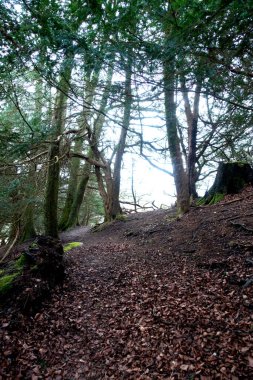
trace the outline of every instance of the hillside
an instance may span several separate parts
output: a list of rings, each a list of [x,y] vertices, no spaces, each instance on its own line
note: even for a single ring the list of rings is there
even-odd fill
[[[227,196],[225,200],[215,205],[192,208],[182,219],[175,219],[175,210],[149,212],[130,215],[125,221],[118,221],[97,232],[82,228],[63,234],[62,242],[80,241],[84,244],[66,254],[67,277],[62,287],[56,289],[51,299],[44,303],[42,308],[36,315],[22,315],[13,305],[1,312],[1,337],[0,379],[67,379],[141,379],[145,380],[172,379],[253,379],[253,314],[253,188],[248,186],[240,195]]]

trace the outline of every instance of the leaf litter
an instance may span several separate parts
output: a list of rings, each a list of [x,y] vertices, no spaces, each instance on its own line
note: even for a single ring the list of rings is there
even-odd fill
[[[158,211],[130,215],[126,221],[119,221],[95,233],[86,229],[78,228],[78,239],[74,230],[75,240],[84,244],[66,254],[67,277],[62,286],[58,287],[35,315],[23,315],[13,304],[3,307],[0,314],[1,324],[0,379],[60,379],[141,379],[145,380],[158,379],[253,379],[253,279],[253,219],[252,215],[253,199],[252,187],[248,187],[238,196],[227,196],[225,200],[216,205],[192,208],[190,212],[180,219],[172,220],[172,211]],[[71,241],[71,233],[61,237],[65,242]],[[236,226],[230,220],[236,220]]]

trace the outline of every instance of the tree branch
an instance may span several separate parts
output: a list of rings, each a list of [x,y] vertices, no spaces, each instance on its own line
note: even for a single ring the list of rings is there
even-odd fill
[[[106,164],[95,160],[91,158],[87,155],[82,154],[80,153],[79,153],[72,152],[68,153],[69,158],[77,157],[78,158],[86,160],[86,161],[92,165],[96,166],[97,167],[107,168],[107,166]]]

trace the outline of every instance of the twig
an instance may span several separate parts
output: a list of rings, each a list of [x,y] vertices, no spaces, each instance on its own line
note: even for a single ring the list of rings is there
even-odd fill
[[[226,201],[222,204],[229,204],[237,202],[242,200],[246,198],[237,198],[235,199],[234,199],[230,201]]]
[[[17,241],[17,240],[19,236],[20,230],[18,226],[17,231],[15,237],[13,241],[7,250],[2,258],[1,257],[0,263],[2,263],[4,261],[11,251],[13,247]]]
[[[144,210],[149,209],[154,210],[154,207],[150,206],[147,206],[143,205],[143,206],[137,203],[136,203],[125,201],[121,200],[123,201],[120,201],[120,204],[123,204],[135,206],[141,209],[146,209]],[[153,206],[153,203],[152,204]]]
[[[231,221],[237,219],[244,218],[249,216],[253,216],[253,213],[248,213],[250,214],[246,214],[240,215],[242,214],[235,216],[227,218],[228,217],[225,217],[218,220],[220,221],[224,221],[222,220]]]
[[[253,266],[253,260],[252,260],[248,258],[245,260],[245,263],[249,266]],[[251,246],[252,248],[252,245]]]
[[[246,227],[245,225],[238,222],[234,222],[230,221],[231,224],[236,227],[239,227],[246,231],[251,232],[253,233],[253,229]]]
[[[85,160],[90,164],[95,166],[96,167],[108,168],[106,164],[95,160],[86,155],[80,153],[70,152],[69,152],[68,156],[71,158],[74,157],[80,158]]]
[[[234,199],[230,201],[226,201],[223,203],[221,204],[230,204],[236,202],[241,201],[248,198],[252,197],[252,194],[249,195],[245,197],[239,198]]]
[[[247,280],[243,286],[242,287],[243,289],[247,287],[253,283],[253,277],[251,277],[248,279]]]
[[[239,219],[241,217],[245,218],[243,217],[253,216],[253,213],[248,213],[250,214],[245,214],[234,217],[229,218],[229,220]]]

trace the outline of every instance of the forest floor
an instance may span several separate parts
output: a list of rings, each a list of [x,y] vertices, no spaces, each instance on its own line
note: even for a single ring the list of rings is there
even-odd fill
[[[175,220],[175,210],[147,212],[130,215],[125,221],[118,221],[97,232],[82,227],[62,235],[63,242],[80,240],[84,244],[66,254],[67,275],[64,285],[55,289],[51,299],[46,301],[36,315],[23,315],[12,306],[0,314],[1,325],[0,336],[1,340],[0,379],[54,379],[58,380],[91,379],[138,379],[142,380],[175,379],[253,379],[253,188],[249,187],[239,194],[228,197],[217,205],[192,208],[189,213]]]

